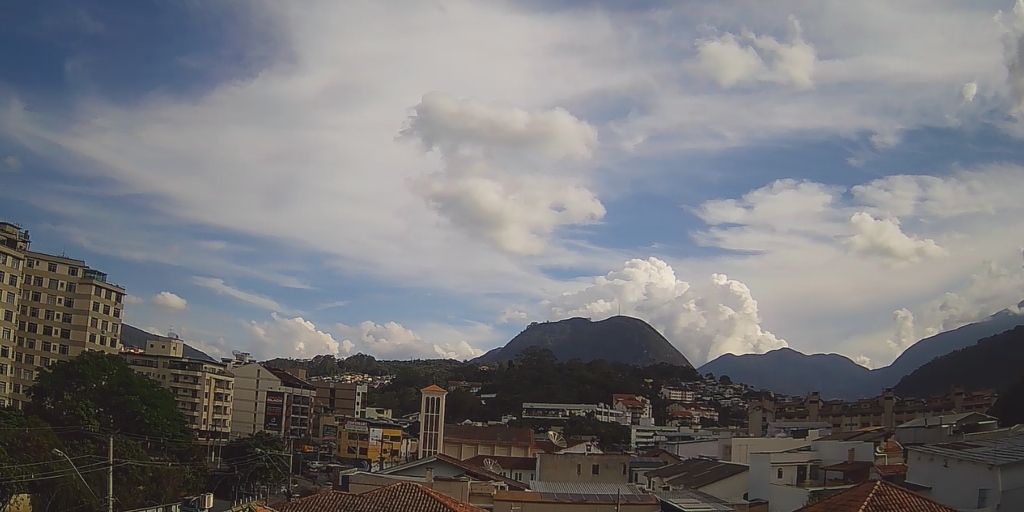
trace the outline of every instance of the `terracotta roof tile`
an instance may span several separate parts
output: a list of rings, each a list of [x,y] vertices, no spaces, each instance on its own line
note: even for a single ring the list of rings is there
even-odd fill
[[[883,477],[890,477],[908,473],[907,472],[907,464],[898,463],[900,464],[876,465],[875,466],[876,471]]]
[[[499,444],[508,444],[520,446],[533,446],[533,432],[528,428],[514,428],[498,425],[485,426],[463,425],[446,425],[444,433],[446,442],[451,440],[492,443]]]
[[[421,512],[481,512],[481,509],[464,502],[460,501],[418,484],[409,482],[401,482],[360,494],[353,494],[336,491],[330,491],[280,505],[276,508],[280,512],[391,512],[398,511]]]
[[[897,486],[884,481],[871,481],[859,485],[799,509],[795,512],[956,512],[956,510]]]
[[[432,385],[425,388],[421,389],[421,392],[435,392],[446,393],[448,392],[444,389],[436,385]]]

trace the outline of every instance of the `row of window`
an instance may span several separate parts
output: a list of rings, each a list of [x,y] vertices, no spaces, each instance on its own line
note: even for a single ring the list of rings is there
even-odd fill
[[[40,326],[34,323],[27,323],[23,322],[19,322],[19,331],[35,334],[41,334],[47,336],[51,336],[58,337],[62,339],[71,339],[71,329],[67,328],[58,328],[47,325]]]
[[[4,271],[0,271],[0,283],[6,282],[11,286],[18,287],[18,275],[13,273],[7,275]]]
[[[41,268],[43,262],[29,258],[26,261],[26,268]],[[67,265],[67,275],[75,277],[79,275],[80,269],[78,267]],[[46,262],[47,270],[48,272],[55,273],[59,271],[59,265],[54,262]]]
[[[57,352],[62,355],[69,355],[69,346],[64,344],[58,344],[45,341],[38,341],[39,350],[46,352]],[[23,337],[19,337],[17,340],[17,346],[35,350],[37,346],[37,340],[31,339],[27,339]],[[0,357],[7,357],[6,350],[7,352],[7,347],[0,347]]]
[[[17,270],[21,268],[21,259],[14,257],[10,257],[6,254],[0,253],[0,265],[6,265]]]

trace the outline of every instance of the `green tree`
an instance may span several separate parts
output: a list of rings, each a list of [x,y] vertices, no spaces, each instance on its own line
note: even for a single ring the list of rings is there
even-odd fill
[[[1001,427],[1008,427],[1024,423],[1024,376],[1023,378],[1010,387],[1006,392],[999,396],[996,402],[987,414],[997,417]]]
[[[227,467],[223,477],[217,480],[214,492],[220,497],[231,498],[237,491],[254,493],[266,489],[273,489],[286,481],[288,468],[288,457],[284,453],[284,444],[281,437],[265,432],[261,432],[254,435],[233,440],[223,447],[222,459]]]

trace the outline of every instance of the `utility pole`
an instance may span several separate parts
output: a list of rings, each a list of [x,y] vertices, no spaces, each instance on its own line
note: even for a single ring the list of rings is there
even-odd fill
[[[113,435],[109,436],[108,455],[108,460],[109,464],[108,471],[108,512],[113,512],[114,508],[113,482],[114,480],[113,476],[114,462],[114,440]]]
[[[293,463],[294,451],[294,447],[292,446],[288,435],[285,436],[286,441],[285,445],[288,450],[289,457],[288,476],[287,482],[288,488],[286,495],[289,497],[289,501],[291,501],[292,491],[292,487],[294,467]]]

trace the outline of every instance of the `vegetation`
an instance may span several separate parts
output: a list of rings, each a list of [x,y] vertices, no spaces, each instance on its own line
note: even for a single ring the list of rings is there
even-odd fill
[[[32,391],[32,401],[24,411],[0,410],[0,468],[0,509],[17,493],[32,494],[33,506],[41,510],[105,510],[109,438],[114,438],[114,492],[116,509],[122,510],[177,501],[181,496],[201,492],[207,476],[202,451],[192,444],[193,437],[184,417],[176,408],[171,394],[150,379],[135,374],[120,356],[88,351],[70,361],[59,362],[50,369],[41,371]]]
[[[530,347],[547,348],[562,362],[578,359],[585,362],[600,359],[611,362],[639,365],[650,365],[660,362],[683,366],[691,366],[685,357],[653,327],[639,319],[623,316],[616,316],[597,322],[584,318],[572,318],[555,322],[533,323],[501,349],[495,349],[480,357],[474,362],[493,362],[513,360]]]
[[[224,446],[221,454],[226,466],[221,476],[214,479],[213,492],[219,497],[226,499],[234,499],[234,493],[240,491],[254,493],[277,487],[287,481],[288,469],[288,458],[284,453],[285,448],[281,436],[263,432],[251,436],[234,440]]]
[[[933,360],[901,379],[894,389],[895,393],[900,396],[924,397],[948,393],[952,385],[962,385],[966,391],[974,391],[992,389],[999,393],[1006,391],[1021,379],[1024,368],[1024,325],[981,340],[975,345],[954,351]]]

